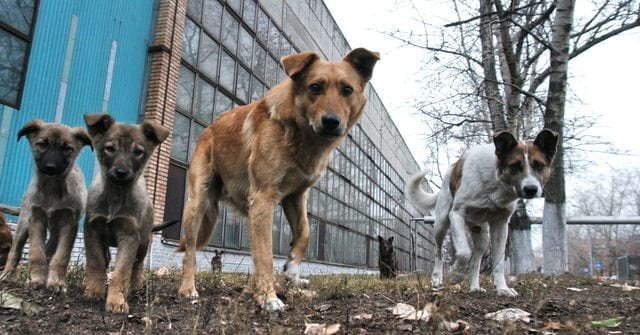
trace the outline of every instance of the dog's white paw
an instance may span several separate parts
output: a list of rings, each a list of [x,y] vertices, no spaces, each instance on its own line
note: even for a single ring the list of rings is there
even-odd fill
[[[473,292],[477,292],[486,293],[486,289],[485,289],[481,287],[473,287],[469,289],[471,290],[469,291]]]
[[[305,286],[309,284],[309,280],[301,278],[300,277],[300,265],[296,264],[290,260],[286,263],[284,272],[287,280],[288,280],[292,283],[297,286]]]
[[[273,299],[268,299],[262,306],[262,308],[268,311],[273,312],[285,310],[286,306],[279,298],[271,298]]]
[[[431,280],[431,284],[432,288],[438,288],[442,287],[443,283],[442,277],[440,276],[433,276]]]
[[[199,295],[195,287],[191,288],[184,288],[186,289],[181,288],[178,293],[181,298],[188,299],[195,299],[199,297]]]
[[[510,288],[506,287],[508,288],[503,288],[497,289],[497,294],[498,296],[502,296],[513,297],[518,296],[518,294],[514,289]]]

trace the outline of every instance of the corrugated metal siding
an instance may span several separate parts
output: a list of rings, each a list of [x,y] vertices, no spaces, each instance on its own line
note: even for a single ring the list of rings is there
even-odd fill
[[[0,105],[0,114],[3,120],[10,120],[10,129],[6,135],[7,141],[6,150],[0,172],[0,202],[17,206],[32,174],[33,165],[27,142],[15,143],[17,132],[26,121],[37,118],[53,122],[59,94],[71,19],[77,15],[78,26],[62,118],[62,122],[71,126],[83,126],[82,114],[101,111],[102,107],[111,41],[116,40],[118,45],[109,104],[109,110],[117,120],[125,122],[136,122],[139,111],[147,61],[147,47],[151,29],[154,0],[72,1],[52,1],[44,0],[40,2],[21,108],[17,111]],[[94,155],[86,148],[78,160],[89,184],[93,173]]]

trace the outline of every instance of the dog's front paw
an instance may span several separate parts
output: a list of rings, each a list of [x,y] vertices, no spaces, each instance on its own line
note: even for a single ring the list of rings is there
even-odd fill
[[[284,274],[285,272],[286,279],[292,283],[297,286],[305,286],[309,284],[309,280],[300,278],[300,266],[291,260],[289,260],[285,265],[284,270],[285,268]]]
[[[442,275],[434,274],[431,279],[431,284],[432,288],[441,288],[443,285]]]
[[[281,311],[285,309],[286,305],[278,298],[272,298],[267,300],[262,304],[262,308],[268,311],[273,312]]]
[[[194,299],[199,297],[198,293],[195,287],[181,287],[178,292],[179,297],[187,299]]]
[[[472,287],[471,289],[470,287],[470,292],[478,292],[485,293],[486,291],[487,290],[481,287]]]
[[[66,293],[67,289],[64,280],[49,278],[46,285],[47,288],[55,293]]]
[[[122,294],[117,294],[114,296],[110,296],[107,298],[106,305],[106,311],[118,314],[123,314],[128,313],[129,309],[129,307]]]
[[[500,296],[514,297],[518,296],[518,294],[514,289],[510,288],[506,287],[508,288],[503,288],[497,289],[497,295]]]
[[[38,277],[33,277],[26,282],[26,286],[32,288],[36,288],[40,287],[45,286],[45,282],[44,278]]]

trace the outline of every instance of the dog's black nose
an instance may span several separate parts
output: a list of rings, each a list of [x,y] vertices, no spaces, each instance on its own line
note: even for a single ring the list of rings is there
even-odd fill
[[[47,174],[56,174],[58,171],[58,169],[54,163],[45,163],[43,167],[43,172]]]
[[[341,118],[337,115],[333,113],[329,113],[325,115],[321,119],[323,127],[327,130],[335,130],[340,126]]]
[[[523,187],[523,191],[526,197],[528,198],[532,198],[536,196],[538,192],[538,187],[534,185],[527,185]]]
[[[114,174],[117,179],[126,179],[128,176],[128,171],[122,168],[117,168],[114,170]]]

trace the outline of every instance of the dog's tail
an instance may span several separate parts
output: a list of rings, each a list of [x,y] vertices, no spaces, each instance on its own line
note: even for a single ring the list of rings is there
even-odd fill
[[[154,225],[152,228],[152,232],[156,232],[162,230],[171,226],[181,221],[179,220],[172,220],[174,221],[170,221],[164,222],[158,225]]]
[[[205,213],[202,217],[202,221],[199,225],[196,241],[196,250],[201,250],[205,248],[208,244],[213,234],[217,218],[218,220],[218,215],[213,215],[208,200],[205,200]],[[186,236],[183,236],[180,241],[180,245],[175,252],[184,252],[186,249]]]
[[[426,211],[431,211],[435,206],[437,198],[437,193],[430,194],[426,192],[422,189],[420,185],[422,180],[426,174],[426,171],[422,171],[412,176],[408,182],[406,188],[405,192],[409,200],[416,206],[420,209]]]

